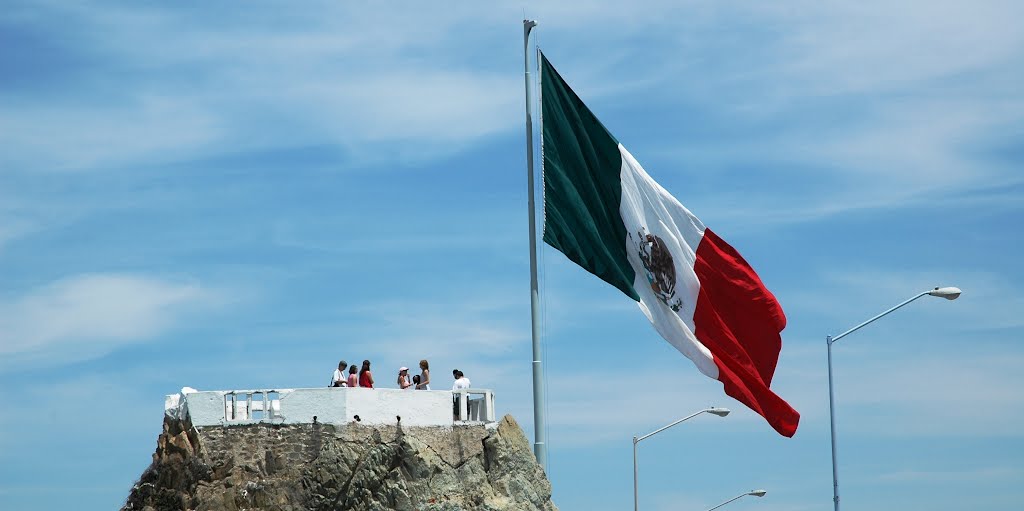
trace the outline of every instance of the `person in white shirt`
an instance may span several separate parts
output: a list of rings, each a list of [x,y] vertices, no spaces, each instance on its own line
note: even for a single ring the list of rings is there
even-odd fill
[[[466,377],[462,371],[456,369],[452,371],[455,379],[452,389],[453,393],[457,393],[461,389],[469,389],[471,386],[471,381]],[[453,416],[454,420],[459,420],[460,402],[460,396],[456,394],[453,400]]]
[[[455,377],[455,381],[451,390],[455,391],[459,389],[467,389],[471,387],[471,382],[469,378],[465,376],[463,372],[457,369],[453,371],[453,376]]]
[[[347,363],[344,359],[339,362],[338,368],[333,372],[331,387],[347,387],[347,379],[345,373],[347,367]]]

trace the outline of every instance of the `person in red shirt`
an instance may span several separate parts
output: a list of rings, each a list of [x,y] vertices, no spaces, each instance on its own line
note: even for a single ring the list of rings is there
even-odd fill
[[[370,369],[370,361],[365,359],[362,363],[362,367],[359,373],[359,387],[368,388],[373,388],[374,381]]]

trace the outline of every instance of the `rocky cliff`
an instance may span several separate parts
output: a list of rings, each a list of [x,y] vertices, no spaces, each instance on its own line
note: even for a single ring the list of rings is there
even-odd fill
[[[511,415],[494,424],[445,427],[404,428],[397,426],[330,425],[326,424],[280,425],[258,424],[227,427],[196,428],[185,422],[166,417],[152,462],[134,486],[122,510],[194,510],[200,511],[283,510],[451,511],[462,510],[558,510],[551,501],[551,486],[536,460],[522,431]]]

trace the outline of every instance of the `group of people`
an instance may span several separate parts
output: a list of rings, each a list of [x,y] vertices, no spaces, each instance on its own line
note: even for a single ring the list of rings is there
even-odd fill
[[[373,388],[374,382],[370,368],[371,364],[369,360],[364,360],[360,369],[355,365],[348,366],[346,360],[341,360],[338,365],[332,376],[331,387],[360,387]]]
[[[404,366],[399,368],[397,382],[400,389],[407,389],[412,388],[418,390],[430,390],[430,375],[428,360],[424,359],[419,362],[419,366],[421,371],[419,375],[414,375],[410,378],[408,368]]]
[[[369,360],[364,360],[360,369],[355,365],[348,366],[346,360],[341,360],[332,377],[331,387],[351,387],[374,388],[374,380],[370,368],[371,364]],[[396,383],[400,389],[430,390],[430,373],[428,360],[424,359],[419,362],[421,373],[410,378],[409,369],[403,366],[399,368]],[[452,388],[453,392],[463,389],[468,389],[472,386],[469,379],[459,368],[452,371],[454,382]],[[460,405],[460,396],[453,396],[453,417],[458,420]],[[346,366],[348,375],[346,376]]]
[[[349,366],[345,360],[341,360],[333,374],[330,387],[351,387],[374,388],[374,380],[371,370],[371,364],[370,360],[364,360],[360,368],[353,364]],[[429,363],[425,358],[419,362],[420,374],[410,376],[408,367],[399,367],[396,383],[400,389],[431,390]],[[453,391],[470,388],[471,383],[461,370],[455,369],[451,372],[455,381],[452,387]]]
[[[368,360],[364,360],[360,369],[355,365],[348,366],[346,360],[341,360],[332,377],[330,387],[351,387],[374,388],[374,379],[370,368],[372,363]],[[397,383],[400,389],[407,389],[430,390],[430,374],[428,361],[424,359],[419,362],[421,373],[410,378],[408,368],[403,366],[399,369]]]

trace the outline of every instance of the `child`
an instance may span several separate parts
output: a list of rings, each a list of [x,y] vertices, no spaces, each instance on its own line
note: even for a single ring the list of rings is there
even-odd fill
[[[421,387],[419,387],[421,380],[420,375],[414,375],[412,378],[413,383],[415,387],[413,388],[418,389]]]

